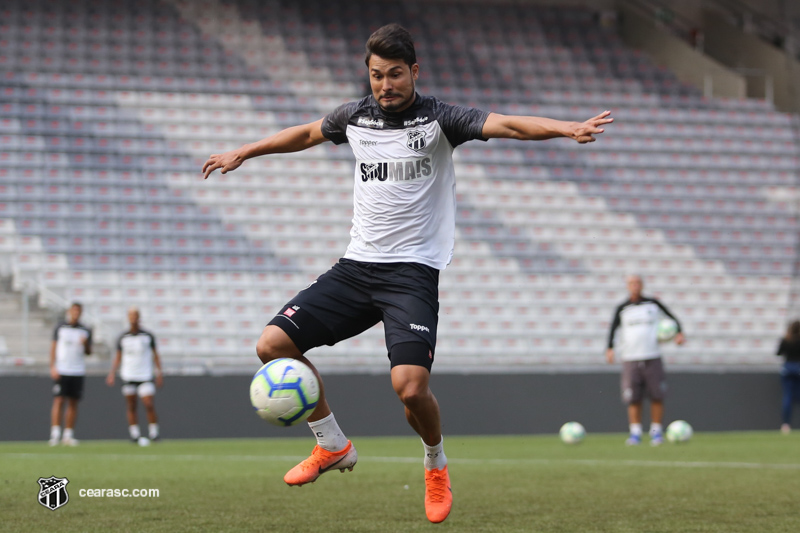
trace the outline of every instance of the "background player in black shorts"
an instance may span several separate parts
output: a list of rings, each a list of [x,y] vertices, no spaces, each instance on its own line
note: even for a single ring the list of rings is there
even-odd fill
[[[49,443],[53,447],[60,442],[66,445],[74,446],[79,443],[74,437],[74,427],[77,419],[78,403],[81,400],[86,370],[84,357],[91,354],[91,331],[79,322],[82,311],[81,303],[74,302],[68,310],[68,321],[60,323],[55,329],[50,354],[50,374],[54,381],[53,392],[54,396],[51,412],[51,431]],[[64,401],[65,397],[67,406],[63,437],[61,427]]]
[[[202,168],[206,178],[217,168],[224,174],[239,167],[245,160],[262,155],[302,151],[327,141],[350,144],[356,158],[352,238],[343,259],[279,311],[262,334],[255,349],[263,362],[286,356],[297,359],[315,368],[303,354],[313,347],[334,343],[358,334],[380,321],[384,324],[393,387],[404,406],[407,420],[422,439],[425,451],[426,513],[430,522],[442,522],[450,513],[452,494],[441,432],[439,406],[429,386],[430,369],[434,359],[438,308],[438,274],[451,260],[455,237],[455,178],[452,157],[453,148],[467,141],[501,137],[533,141],[565,136],[581,143],[591,142],[611,120],[607,111],[581,124],[536,117],[506,116],[444,103],[435,98],[416,94],[415,84],[419,71],[413,41],[406,30],[395,24],[379,28],[368,40],[365,60],[373,94],[358,101],[342,105],[322,120],[286,129],[265,139],[222,154],[212,154]],[[322,387],[317,409],[307,420],[318,442],[310,457],[288,472],[284,479],[290,485],[308,484],[330,469],[352,469],[358,455],[335,421]]]

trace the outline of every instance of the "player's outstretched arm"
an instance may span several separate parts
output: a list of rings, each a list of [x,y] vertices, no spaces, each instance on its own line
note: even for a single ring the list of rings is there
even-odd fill
[[[564,137],[570,138],[580,143],[586,143],[596,141],[594,135],[604,132],[604,125],[613,122],[613,118],[610,118],[610,111],[605,111],[600,114],[583,122],[572,122],[532,116],[513,116],[490,113],[484,125],[482,132],[484,138],[508,138],[522,140],[544,140],[553,138]]]
[[[221,154],[212,154],[203,166],[204,180],[215,170],[219,169],[224,174],[237,168],[248,159],[268,154],[297,152],[310,148],[328,140],[323,135],[321,129],[322,119],[315,122],[288,128],[261,140]]]

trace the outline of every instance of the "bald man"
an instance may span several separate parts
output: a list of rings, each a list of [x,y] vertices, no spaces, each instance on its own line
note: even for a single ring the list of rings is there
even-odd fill
[[[658,299],[642,296],[643,281],[640,275],[629,275],[626,279],[629,298],[617,307],[610,329],[606,357],[608,364],[614,363],[615,357],[614,341],[616,331],[620,329],[619,350],[623,365],[621,384],[623,402],[627,405],[630,435],[625,444],[638,446],[642,439],[642,428],[641,419],[643,398],[648,395],[650,401],[651,415],[650,442],[654,447],[663,443],[663,403],[666,390],[666,380],[658,338],[658,324],[664,315],[675,321],[678,333],[674,338],[676,344],[682,345],[685,341],[679,321]]]
[[[148,434],[151,441],[159,438],[159,429],[157,416],[154,405],[155,388],[163,386],[163,379],[160,359],[156,347],[155,336],[140,328],[140,311],[133,306],[128,312],[130,329],[121,335],[117,344],[117,352],[106,381],[109,386],[114,386],[116,371],[120,368],[120,376],[123,382],[122,393],[126,399],[129,434],[132,441],[138,442],[141,436],[137,413],[137,395],[145,408],[148,421]]]

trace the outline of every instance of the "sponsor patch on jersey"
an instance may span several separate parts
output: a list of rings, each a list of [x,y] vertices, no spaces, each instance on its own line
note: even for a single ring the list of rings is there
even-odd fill
[[[292,317],[296,312],[297,311],[292,308],[288,308],[282,313],[285,315],[289,317]]]
[[[420,159],[388,161],[384,162],[361,162],[359,166],[362,182],[366,183],[375,181],[382,182],[395,182],[416,180],[429,178],[432,174],[431,157],[425,157]]]
[[[373,119],[366,117],[359,117],[357,121],[357,125],[360,126],[377,129],[383,129],[384,125],[384,120],[380,119]]]
[[[407,134],[407,146],[411,149],[416,151],[420,151],[424,149],[426,145],[425,134],[422,130],[410,130],[406,132]]]
[[[405,120],[404,123],[404,127],[411,127],[428,122],[429,118],[428,116],[422,116],[409,120]]]

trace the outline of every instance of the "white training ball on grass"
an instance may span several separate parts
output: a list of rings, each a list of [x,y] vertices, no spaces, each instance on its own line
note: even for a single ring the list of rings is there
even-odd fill
[[[669,424],[666,430],[666,436],[668,441],[674,443],[683,443],[689,441],[693,435],[693,430],[690,424],[683,420],[676,420]]]
[[[141,436],[137,441],[138,445],[144,447],[149,446],[151,442],[150,441],[147,437]]]
[[[567,444],[576,444],[581,442],[584,440],[586,433],[585,428],[578,422],[566,422],[560,429],[559,434],[561,440]]]

